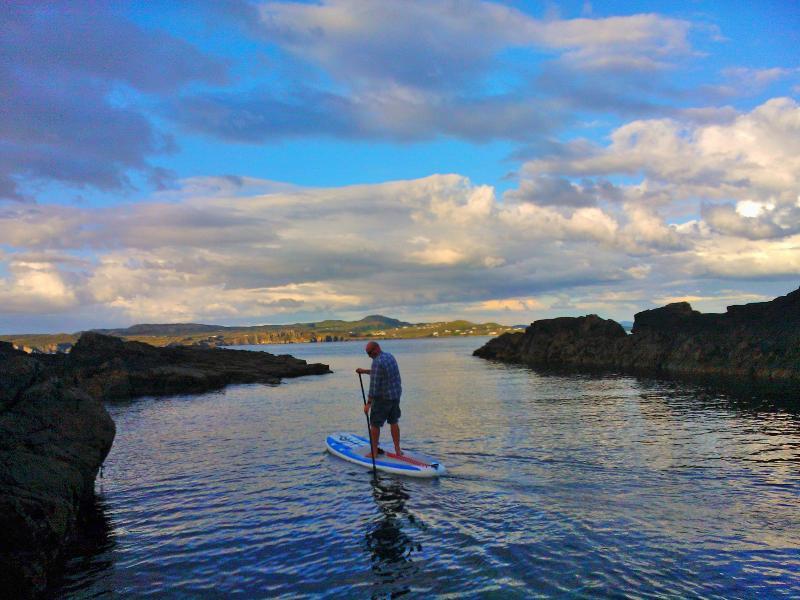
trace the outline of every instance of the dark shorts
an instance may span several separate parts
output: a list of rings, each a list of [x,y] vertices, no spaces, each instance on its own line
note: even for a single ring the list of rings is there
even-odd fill
[[[399,403],[400,399],[382,399],[378,398],[373,400],[370,415],[370,424],[376,427],[381,428],[387,421],[390,425],[397,423],[401,415]]]

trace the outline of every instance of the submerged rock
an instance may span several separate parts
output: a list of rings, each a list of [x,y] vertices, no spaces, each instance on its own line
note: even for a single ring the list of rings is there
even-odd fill
[[[521,334],[506,334],[492,340],[473,353],[480,357],[547,367],[596,368],[649,371],[678,374],[746,378],[759,381],[800,382],[800,289],[771,301],[730,307],[722,314],[704,314],[692,309],[689,303],[681,302],[637,313],[631,335],[626,335],[622,327],[614,321],[601,319],[595,315],[574,318],[568,317],[536,321]]]

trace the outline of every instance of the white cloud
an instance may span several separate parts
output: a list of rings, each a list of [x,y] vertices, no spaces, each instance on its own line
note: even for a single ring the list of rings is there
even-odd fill
[[[651,70],[664,68],[679,56],[689,54],[691,49],[687,36],[692,26],[687,22],[651,13],[600,19],[585,19],[561,20],[530,24],[531,37],[547,47],[567,49],[564,59],[585,69]]]
[[[558,173],[574,176],[592,176],[618,174],[645,176],[650,181],[669,185],[674,193],[712,198],[743,198],[748,195],[778,194],[782,197],[796,199],[800,156],[800,108],[794,100],[787,98],[775,98],[727,124],[699,125],[688,124],[672,119],[643,120],[631,122],[616,129],[611,135],[609,147],[596,147],[578,157],[546,159],[529,162],[524,170],[531,176]]]
[[[0,310],[4,313],[11,313],[61,312],[75,307],[79,296],[64,276],[53,263],[16,261],[12,260],[8,268],[10,277],[4,279],[0,277]]]
[[[743,217],[750,218],[756,218],[765,213],[766,212],[774,210],[775,205],[771,203],[766,203],[749,200],[742,200],[736,203],[736,212]]]
[[[422,264],[431,265],[454,265],[463,260],[465,256],[462,252],[445,246],[434,246],[432,247],[426,247],[425,249],[412,252],[408,255],[411,259]]]
[[[491,187],[474,185],[459,175],[438,175],[417,180],[321,189],[275,189],[242,196],[238,187],[220,189],[213,180],[206,187],[196,179],[188,183],[192,193],[174,192],[172,202],[152,201],[118,206],[107,210],[42,205],[0,214],[0,231],[13,233],[13,247],[30,255],[56,246],[75,258],[89,251],[96,257],[76,265],[51,264],[48,273],[54,286],[56,274],[68,275],[53,295],[84,304],[95,304],[132,319],[156,318],[259,319],[282,313],[357,310],[362,307],[417,306],[448,302],[481,302],[495,298],[528,297],[532,291],[563,285],[562,281],[626,279],[632,263],[623,256],[611,257],[617,224],[613,217],[595,208],[581,208],[564,215],[557,208],[498,201]],[[25,297],[32,297],[33,284],[18,274],[9,283],[18,294],[27,284]],[[582,249],[587,240],[609,246],[589,258]],[[553,271],[548,265],[569,255],[580,258]],[[39,276],[38,287],[44,289],[45,280]]]
[[[693,27],[690,22],[654,14],[579,19],[535,18],[506,4],[476,0],[329,0],[318,3],[292,2],[263,2],[248,12],[247,29],[268,45],[285,78],[242,91],[211,90],[178,99],[168,114],[185,127],[225,140],[251,143],[302,136],[417,141],[445,136],[481,142],[497,139],[533,141],[552,134],[572,119],[570,108],[603,113],[627,113],[659,110],[657,98],[675,98],[675,87],[658,83],[674,65],[693,56],[688,36]],[[508,60],[510,52],[525,57]],[[643,87],[641,76],[649,78]]]
[[[800,234],[776,240],[746,240],[730,237],[717,237],[698,241],[692,254],[687,257],[686,274],[697,278],[714,277],[733,279],[784,278],[796,286],[800,269]]]
[[[507,298],[505,299],[494,299],[485,301],[466,308],[467,311],[472,311],[484,313],[491,312],[528,312],[540,310],[545,308],[544,302],[536,298]]]
[[[624,177],[632,182],[616,186],[621,198],[626,198],[630,220],[638,224],[640,235],[651,242],[658,238],[677,248],[682,242],[675,236],[686,231],[678,225],[672,232],[654,222],[652,213],[646,220],[642,208],[635,205],[672,206],[694,204],[694,214],[702,213],[705,223],[700,229],[709,228],[720,234],[755,239],[790,236],[800,231],[800,214],[797,203],[800,186],[800,106],[790,98],[775,98],[724,123],[702,123],[672,119],[641,120],[622,125],[611,134],[609,146],[588,146],[563,158],[547,158],[531,161],[523,168],[524,181],[537,181],[544,177],[580,177],[585,180]]]
[[[788,68],[776,67],[760,69],[745,67],[732,67],[723,70],[723,76],[729,80],[730,84],[742,92],[742,88],[747,88],[756,91],[783,78],[789,77],[794,74],[800,73],[800,68]]]
[[[800,270],[800,237],[796,158],[788,152],[794,142],[778,143],[766,136],[792,136],[799,108],[785,99],[770,102],[723,125],[684,124],[673,120],[639,121],[618,128],[607,147],[574,144],[567,157],[534,160],[525,167],[521,186],[499,198],[491,186],[476,185],[460,175],[435,175],[421,179],[331,188],[303,188],[244,178],[194,178],[174,192],[156,194],[150,200],[103,209],[46,205],[18,206],[0,212],[0,233],[6,242],[4,296],[28,312],[69,311],[94,304],[98,312],[127,320],[203,320],[211,322],[266,322],[300,315],[347,314],[381,311],[399,315],[450,309],[496,318],[512,312],[514,320],[555,315],[564,310],[629,314],[648,289],[677,297],[675,286],[717,279],[745,281],[763,278],[791,281]]]
[[[449,86],[483,70],[500,50],[512,47],[548,48],[565,52],[565,61],[586,68],[652,69],[661,67],[675,57],[691,51],[687,36],[691,26],[688,22],[653,14],[642,14],[607,18],[551,19],[539,20],[503,4],[473,0],[456,3],[425,0],[328,0],[319,4],[304,4],[293,2],[265,2],[260,7],[260,27],[265,34],[294,53],[323,67],[341,79],[360,85],[382,80],[416,88]]]

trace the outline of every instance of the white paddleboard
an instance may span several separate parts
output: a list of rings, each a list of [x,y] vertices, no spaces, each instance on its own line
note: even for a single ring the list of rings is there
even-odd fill
[[[446,472],[445,466],[432,458],[418,452],[403,450],[403,455],[399,456],[384,449],[384,454],[380,454],[375,460],[376,469],[395,474],[414,477],[436,477],[442,475]],[[326,444],[327,450],[335,456],[368,469],[372,469],[372,460],[370,456],[370,444],[368,438],[349,433],[333,433],[327,437]]]

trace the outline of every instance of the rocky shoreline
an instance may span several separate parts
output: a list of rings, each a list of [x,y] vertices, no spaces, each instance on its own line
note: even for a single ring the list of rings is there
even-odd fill
[[[86,503],[93,498],[95,478],[112,445],[115,434],[114,422],[104,407],[103,401],[210,391],[234,383],[279,383],[281,378],[330,373],[328,365],[308,363],[290,356],[237,350],[176,347],[160,348],[94,333],[84,334],[69,354],[33,355],[14,349],[10,343],[0,342],[0,530],[4,531],[0,539],[0,589],[5,597],[23,598],[34,597],[45,590],[49,576]]]
[[[608,369],[686,376],[719,377],[765,383],[800,384],[800,289],[770,301],[728,307],[726,313],[701,313],[692,309],[689,303],[681,302],[637,313],[631,335],[627,334],[619,323],[593,315],[540,320],[533,323],[522,333],[508,333],[493,339],[472,354],[479,357],[546,368]]]

